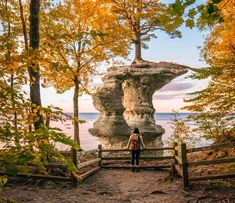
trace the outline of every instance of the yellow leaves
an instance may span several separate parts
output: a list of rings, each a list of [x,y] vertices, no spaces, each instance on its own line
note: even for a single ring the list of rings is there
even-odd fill
[[[202,70],[201,74],[205,73],[206,77],[211,76],[208,87],[193,94],[197,96],[187,101],[193,102],[192,105],[184,107],[188,110],[197,112],[197,114],[193,115],[193,120],[197,123],[199,131],[203,132],[205,137],[221,142],[229,140],[226,132],[231,132],[234,127],[233,115],[232,114],[235,109],[235,90],[234,86],[235,82],[235,42],[235,28],[234,24],[235,16],[235,1],[227,0],[223,0],[220,4],[222,10],[221,14],[224,20],[214,28],[207,39],[203,50],[204,58],[211,67],[206,70]],[[234,135],[230,136],[234,138]]]
[[[7,176],[0,176],[0,190],[1,188],[2,187],[6,184],[8,180]]]
[[[72,119],[72,124],[73,126],[75,122],[78,123],[83,124],[87,122],[84,120],[80,120],[79,118],[75,117]]]
[[[38,109],[33,109],[33,113],[36,114],[38,111]]]
[[[46,78],[46,85],[54,85],[59,92],[63,92],[74,86],[73,79],[75,75],[86,85],[88,84],[90,75],[96,73],[94,64],[119,56],[127,56],[129,44],[128,39],[129,35],[125,36],[126,32],[126,28],[121,25],[118,21],[118,16],[111,11],[110,0],[66,0],[63,5],[50,8],[48,13],[43,15],[43,19],[42,32],[44,37],[42,39],[42,51],[44,59],[40,63],[41,65],[42,77]]]
[[[222,15],[224,21],[219,25],[215,27],[207,41],[207,45],[205,49],[206,56],[211,58],[210,59],[210,64],[213,66],[219,67],[226,66],[231,66],[235,67],[235,63],[234,56],[235,51],[233,47],[235,46],[235,23],[234,25],[235,19],[235,1],[231,0],[227,1],[224,0],[219,3],[219,7],[221,8],[221,17]]]

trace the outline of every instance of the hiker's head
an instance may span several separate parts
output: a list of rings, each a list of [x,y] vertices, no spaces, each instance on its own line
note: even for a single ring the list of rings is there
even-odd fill
[[[139,129],[135,127],[133,130],[133,134],[140,134]]]

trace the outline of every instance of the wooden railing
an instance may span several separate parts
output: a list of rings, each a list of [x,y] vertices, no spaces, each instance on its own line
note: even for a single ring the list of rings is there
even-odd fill
[[[78,183],[84,180],[88,177],[96,172],[100,169],[100,163],[99,165],[100,160],[97,155],[98,155],[98,149],[94,149],[96,150],[82,151],[60,151],[61,154],[71,157],[71,153],[76,153],[76,158],[75,165],[78,170],[78,173],[82,170],[85,171],[84,173],[77,175],[77,174],[73,174],[71,173],[70,177],[66,175],[68,171],[67,172],[67,167],[65,164],[57,163],[49,163],[45,164],[45,167],[49,169],[58,168],[62,169],[65,176],[57,175],[46,175],[42,174],[26,173],[28,174],[21,173],[17,173],[15,176],[19,177],[34,178],[49,180],[64,181],[70,181],[72,185],[72,186],[77,187]],[[92,154],[96,154],[97,157],[92,160],[77,164],[78,160],[77,157],[82,157],[87,155],[91,155]],[[0,170],[0,175],[10,175],[4,171]],[[83,170],[86,167],[90,166],[92,165],[91,169],[87,171],[88,170]],[[38,167],[34,164],[28,164],[31,168],[36,167]]]
[[[77,177],[78,181],[82,182],[83,181],[91,175],[97,172],[100,168],[100,166],[98,165],[87,172],[83,174],[82,174]],[[85,162],[78,164],[77,168],[78,170],[83,168],[89,166],[96,164],[99,164],[100,160],[100,158],[98,158]]]
[[[147,156],[141,156],[140,159],[145,161],[149,161],[170,160],[170,163],[164,164],[158,162],[157,164],[149,166],[146,165],[139,167],[144,169],[147,168],[152,168],[156,169],[163,168],[171,168],[173,176],[178,175],[182,177],[183,183],[184,188],[188,186],[190,181],[207,180],[216,179],[233,178],[235,177],[235,173],[224,174],[205,176],[189,176],[188,168],[198,166],[214,164],[235,163],[235,157],[230,157],[211,160],[206,160],[188,161],[188,154],[191,153],[204,151],[209,150],[219,150],[225,148],[231,149],[235,147],[235,143],[229,143],[225,144],[194,148],[188,149],[185,143],[175,143],[172,147],[150,148],[143,150],[149,152],[158,152],[173,151],[173,154],[170,156],[159,156],[155,155]],[[78,155],[82,156],[96,153],[98,156],[91,160],[81,163],[75,165],[80,172],[84,168],[90,166],[89,170],[82,174],[78,175],[71,175],[71,177],[51,176],[53,175],[45,176],[47,175],[27,174],[28,175],[21,174],[17,174],[20,176],[29,176],[37,178],[41,178],[59,180],[71,180],[72,185],[76,186],[78,182],[80,182],[84,180],[102,168],[130,168],[130,164],[127,165],[108,165],[104,162],[111,161],[115,161],[115,163],[122,161],[127,161],[130,163],[131,157],[128,149],[103,149],[102,145],[98,145],[98,150],[82,151],[73,151]],[[61,164],[48,163],[47,166],[49,168],[66,168],[66,166]],[[115,154],[121,152],[125,153],[120,156],[114,156]],[[71,155],[71,152],[63,152],[64,154]],[[0,171],[0,175],[6,174]]]
[[[193,167],[198,166],[214,164],[235,163],[235,157],[224,158],[211,160],[206,160],[188,161],[188,154],[196,152],[211,150],[219,150],[225,148],[235,148],[235,143],[229,143],[223,144],[204,147],[193,148],[187,149],[186,143],[173,143],[175,144],[171,147],[148,148],[143,151],[152,152],[158,152],[173,151],[172,155],[164,156],[159,156],[155,155],[149,156],[141,156],[140,159],[146,161],[157,161],[168,160],[172,161],[169,165],[160,163],[160,164],[148,166],[140,166],[140,168],[153,168],[157,169],[162,168],[172,168],[172,176],[178,175],[182,177],[183,185],[184,189],[188,186],[190,181],[206,180],[217,179],[231,178],[235,177],[235,173],[224,174],[205,176],[193,176],[189,175],[189,167]],[[101,168],[130,168],[130,164],[126,165],[107,165],[106,161],[114,161],[117,163],[123,161],[130,161],[131,157],[128,149],[103,149],[102,145],[98,145],[98,150],[93,150],[85,152],[77,152],[83,155],[90,153],[98,152],[98,157],[93,160],[88,161],[77,165],[78,170],[85,167],[95,164],[99,165],[89,171],[77,177],[78,181],[82,181],[99,170]],[[118,153],[123,153],[118,156],[114,156]]]
[[[76,175],[72,173],[71,174],[71,182],[72,186],[76,187],[78,186],[78,182],[82,182],[83,181],[90,176],[95,173],[100,169],[100,158],[96,155],[98,157],[94,157],[94,159],[84,162],[77,164],[77,160],[79,159],[79,155],[81,157],[88,155],[94,154],[98,154],[98,149],[93,149],[95,150],[83,151],[76,151],[76,154],[71,157],[76,157],[76,161],[75,159],[73,162],[76,167],[78,171],[78,173],[85,168],[88,167],[92,166],[91,169],[90,169],[84,173],[80,174],[81,175]],[[71,155],[71,152],[63,152],[64,155]]]
[[[223,174],[216,175],[202,176],[189,176],[188,169],[189,167],[206,165],[215,164],[231,163],[235,163],[235,157],[223,158],[211,160],[206,160],[188,161],[188,154],[191,153],[210,150],[219,150],[225,148],[233,148],[235,147],[235,143],[231,143],[216,145],[204,147],[202,147],[187,149],[185,143],[174,143],[174,156],[175,158],[174,163],[175,161],[174,166],[175,174],[176,174],[180,175],[183,179],[183,186],[184,188],[188,186],[190,181],[206,180],[219,179],[231,178],[235,177],[235,173]]]
[[[115,161],[116,164],[119,161],[129,161],[128,163],[130,162],[131,158],[130,153],[126,153],[131,151],[128,149],[103,149],[102,145],[99,145],[98,148],[98,152],[100,160],[100,167],[103,168],[129,168],[131,167],[130,164],[126,165],[117,166],[113,165],[109,165],[105,164],[105,161]],[[174,156],[141,156],[140,159],[145,161],[149,161],[168,160],[174,160]],[[150,152],[165,151],[174,150],[174,147],[162,147],[160,148],[152,148],[144,149],[144,153],[146,151]],[[140,168],[156,168],[154,169],[161,168],[171,168],[172,166],[172,164],[168,165],[160,165],[144,166],[140,166]],[[121,152],[125,153],[124,155],[122,154],[118,156],[113,156],[113,153],[114,154],[119,153]],[[112,155],[112,156],[106,154],[106,156],[105,153],[111,153]]]

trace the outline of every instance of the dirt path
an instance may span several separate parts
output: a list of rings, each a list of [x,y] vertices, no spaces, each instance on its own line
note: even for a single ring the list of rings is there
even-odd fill
[[[163,181],[169,175],[169,171],[142,171],[138,173],[134,173],[127,170],[102,170],[95,175],[89,178],[76,189],[68,187],[69,186],[63,188],[58,186],[52,185],[51,189],[47,183],[45,188],[33,186],[24,188],[20,187],[9,188],[2,191],[0,191],[0,196],[11,198],[23,203],[27,202],[34,203],[123,203],[178,203],[182,203],[186,202],[190,203],[195,202],[235,202],[235,188],[215,185],[211,184],[206,187],[202,185],[198,185],[191,188],[189,192],[183,191],[181,188],[181,179],[177,179],[173,181]]]

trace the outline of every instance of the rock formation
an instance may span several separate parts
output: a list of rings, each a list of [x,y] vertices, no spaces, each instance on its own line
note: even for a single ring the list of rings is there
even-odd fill
[[[109,68],[107,73],[103,79],[103,86],[99,92],[93,97],[93,103],[95,107],[100,113],[98,120],[94,124],[94,128],[89,130],[94,135],[108,138],[117,137],[129,136],[131,127],[138,127],[143,135],[145,140],[149,138],[158,137],[164,133],[164,129],[160,126],[155,124],[154,115],[155,111],[152,102],[152,97],[155,92],[176,77],[187,72],[188,67],[181,65],[172,63],[162,62],[158,63],[146,62],[146,63],[135,65]]]

